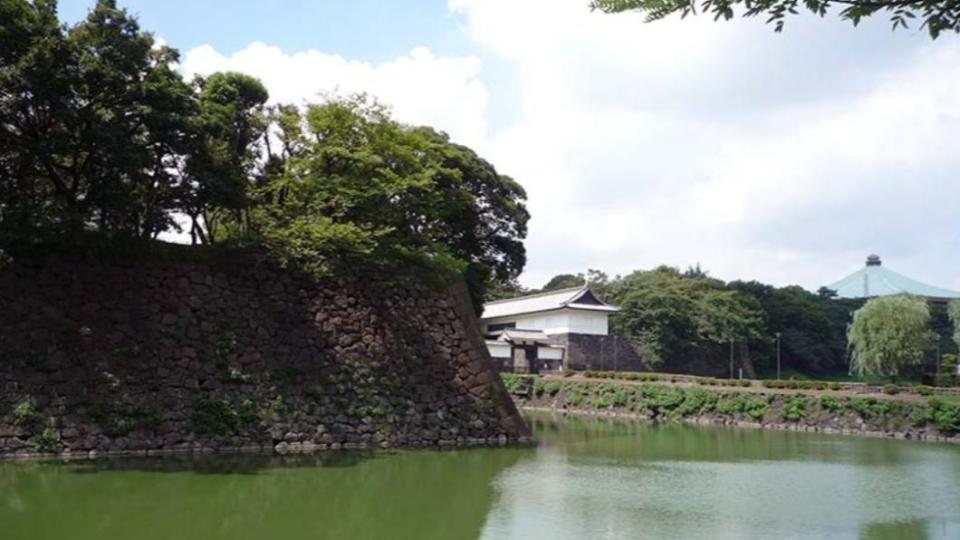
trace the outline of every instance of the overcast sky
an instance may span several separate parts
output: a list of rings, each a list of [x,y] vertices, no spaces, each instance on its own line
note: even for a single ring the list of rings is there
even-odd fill
[[[261,77],[275,101],[303,103],[324,92],[368,91],[390,106],[400,121],[435,126],[476,150],[527,188],[532,219],[527,243],[529,266],[520,281],[538,287],[555,274],[598,268],[613,274],[665,264],[683,267],[698,263],[716,277],[818,287],[859,269],[868,253],[877,252],[888,267],[932,284],[960,289],[960,60],[960,38],[948,33],[935,42],[917,30],[892,32],[883,17],[854,28],[849,23],[806,16],[789,20],[781,35],[757,19],[715,23],[708,17],[643,24],[642,16],[590,13],[587,0],[255,1],[120,1],[140,16],[142,25],[182,52],[182,68],[187,75],[230,69]],[[61,0],[62,15],[70,21],[81,17],[93,0]]]

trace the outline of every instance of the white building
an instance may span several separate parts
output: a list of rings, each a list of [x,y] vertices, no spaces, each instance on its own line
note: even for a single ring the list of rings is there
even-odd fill
[[[600,301],[586,286],[554,291],[486,303],[481,317],[482,331],[487,337],[487,346],[493,359],[502,361],[505,369],[524,372],[535,372],[562,369],[566,355],[565,338],[574,335],[606,336],[608,332],[608,317],[620,309]]]

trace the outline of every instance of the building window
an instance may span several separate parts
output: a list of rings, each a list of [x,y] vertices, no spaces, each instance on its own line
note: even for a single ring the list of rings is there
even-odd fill
[[[506,323],[488,324],[487,328],[487,332],[491,333],[509,329],[516,329],[516,322],[509,322],[511,323]]]

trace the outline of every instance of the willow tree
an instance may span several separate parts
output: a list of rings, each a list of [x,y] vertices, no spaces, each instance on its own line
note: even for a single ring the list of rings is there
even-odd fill
[[[894,381],[903,368],[920,363],[925,352],[934,341],[936,335],[929,329],[930,311],[927,302],[922,299],[906,295],[873,298],[855,312],[847,333],[848,347],[851,352],[850,363],[850,372],[860,375],[890,376]]]

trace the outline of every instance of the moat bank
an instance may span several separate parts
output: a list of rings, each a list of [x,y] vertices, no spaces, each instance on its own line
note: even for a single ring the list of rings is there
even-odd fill
[[[851,395],[845,392],[820,391],[816,392],[773,390],[754,388],[708,388],[659,382],[634,383],[622,381],[585,380],[581,378],[551,378],[503,374],[505,385],[519,408],[528,411],[553,411],[579,415],[616,417],[655,422],[676,422],[704,425],[722,425],[780,430],[816,432],[941,442],[960,443],[960,400],[944,397],[931,398]]]
[[[69,538],[73,540],[167,539],[208,540],[359,538],[370,540],[530,540],[633,539],[719,540],[751,538],[861,540],[914,539],[943,540],[960,538],[960,446],[782,431],[752,430],[551,414],[527,414],[528,422],[539,444],[535,447],[482,448],[441,451],[326,452],[307,456],[189,456],[173,458],[84,460],[66,463],[27,461],[0,462],[0,516],[4,538]]]

